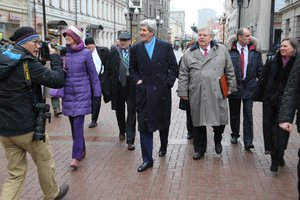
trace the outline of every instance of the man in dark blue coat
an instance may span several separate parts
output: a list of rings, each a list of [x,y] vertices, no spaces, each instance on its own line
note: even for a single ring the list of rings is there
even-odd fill
[[[143,164],[139,166],[138,171],[139,173],[153,166],[152,149],[153,151],[153,132],[159,130],[161,144],[159,152],[160,157],[165,156],[167,149],[171,110],[171,90],[178,74],[178,67],[174,53],[171,44],[156,39],[155,34],[157,29],[155,20],[145,19],[140,24],[140,34],[141,42],[138,43],[130,48],[130,63],[129,67],[130,77],[136,84],[137,96],[136,103],[138,118],[138,128],[140,132],[142,154]]]
[[[250,151],[250,149],[254,148],[253,141],[253,122],[252,109],[253,105],[252,96],[253,92],[256,87],[257,83],[257,79],[261,71],[263,66],[259,43],[254,37],[251,37],[251,33],[249,29],[245,28],[240,28],[237,33],[237,37],[233,37],[228,40],[227,44],[234,67],[237,84],[237,92],[233,92],[229,97],[230,119],[230,123],[232,132],[231,137],[231,143],[237,144],[237,140],[240,136],[240,114],[241,102],[243,102],[243,134],[244,144],[245,150]]]

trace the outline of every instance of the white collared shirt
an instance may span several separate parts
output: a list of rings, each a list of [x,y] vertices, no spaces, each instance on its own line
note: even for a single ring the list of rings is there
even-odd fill
[[[242,46],[237,42],[237,49],[241,55],[241,48],[244,48],[243,52],[244,54],[244,74],[242,78],[244,79],[246,77],[248,62],[248,56],[249,54],[248,47],[246,44],[244,47]]]
[[[99,56],[96,47],[92,53],[93,60],[96,68],[97,74],[103,73],[103,69],[104,71],[103,67],[101,72],[100,72],[102,64],[102,62]]]
[[[206,48],[207,50],[207,54],[209,54],[211,48],[209,44]],[[200,47],[199,49],[202,54],[204,55],[204,49],[203,49]]]

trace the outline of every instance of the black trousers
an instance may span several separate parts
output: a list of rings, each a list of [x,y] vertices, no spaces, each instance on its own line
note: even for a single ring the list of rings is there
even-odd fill
[[[100,96],[100,101],[96,102],[93,101],[93,98],[92,99],[92,113],[91,118],[92,122],[97,122],[100,111],[101,105],[101,98]],[[91,93],[93,94],[93,92]],[[93,97],[93,95],[91,96]]]
[[[193,136],[193,133],[192,135],[193,131],[193,124],[192,122],[191,111],[189,107],[186,111],[186,125],[187,129],[191,136]]]
[[[193,132],[193,139],[194,151],[196,152],[200,152],[205,153],[207,148],[207,133],[206,126],[200,126],[198,127],[194,127]],[[217,144],[221,143],[222,137],[222,133],[224,132],[225,126],[226,125],[221,125],[219,126],[213,126],[214,138],[214,143]]]
[[[132,81],[128,81],[128,85],[124,87],[119,83],[118,86],[117,90],[118,90],[117,94],[116,103],[116,116],[119,129],[120,132],[125,133],[126,131],[127,144],[134,144],[135,137],[136,133],[136,88],[135,90],[136,85]],[[127,119],[125,119],[125,110],[127,104]]]
[[[244,144],[252,144],[253,142],[253,118],[252,113],[253,103],[252,99],[239,99],[229,98],[230,119],[230,124],[232,132],[231,136],[236,138],[240,137],[240,120],[241,104],[243,101],[243,134]]]

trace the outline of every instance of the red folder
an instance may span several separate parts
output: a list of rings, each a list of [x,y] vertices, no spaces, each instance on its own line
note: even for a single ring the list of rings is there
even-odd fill
[[[219,79],[220,87],[224,98],[226,98],[228,96],[229,88],[227,78],[225,74],[223,74]]]

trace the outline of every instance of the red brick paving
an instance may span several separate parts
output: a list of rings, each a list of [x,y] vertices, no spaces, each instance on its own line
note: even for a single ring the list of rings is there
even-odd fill
[[[297,199],[297,152],[300,140],[299,134],[295,132],[291,135],[288,147],[285,155],[286,167],[280,167],[278,175],[272,174],[269,169],[270,163],[270,156],[264,154],[261,118],[261,103],[254,103],[254,114],[255,150],[251,153],[244,151],[241,137],[238,144],[233,146],[230,142],[230,127],[226,127],[223,142],[223,151],[221,155],[217,155],[214,151],[213,140],[210,127],[208,134],[208,149],[204,158],[198,161],[192,160],[193,149],[192,142],[186,139],[185,112],[178,109],[178,99],[175,93],[176,85],[174,89],[172,116],[170,131],[170,137],[167,156],[162,158],[158,157],[159,141],[158,133],[154,137],[154,167],[142,173],[137,173],[137,168],[142,161],[138,135],[136,139],[136,151],[128,151],[126,143],[118,141],[118,130],[114,111],[110,111],[110,104],[102,104],[98,127],[91,129],[87,128],[90,121],[90,115],[85,118],[85,134],[87,149],[87,157],[80,163],[80,167],[77,171],[73,171],[68,167],[71,160],[71,148],[72,142],[69,123],[67,117],[53,118],[52,123],[47,125],[47,131],[51,137],[54,156],[56,163],[56,179],[59,184],[68,183],[70,187],[70,191],[65,199],[70,200],[150,200],[214,200],[218,199],[231,200],[257,200]],[[22,193],[21,200],[31,200],[42,199],[35,166],[28,155],[29,164],[26,181]],[[0,146],[0,182],[1,188],[7,175],[6,168],[7,164],[2,146]]]

